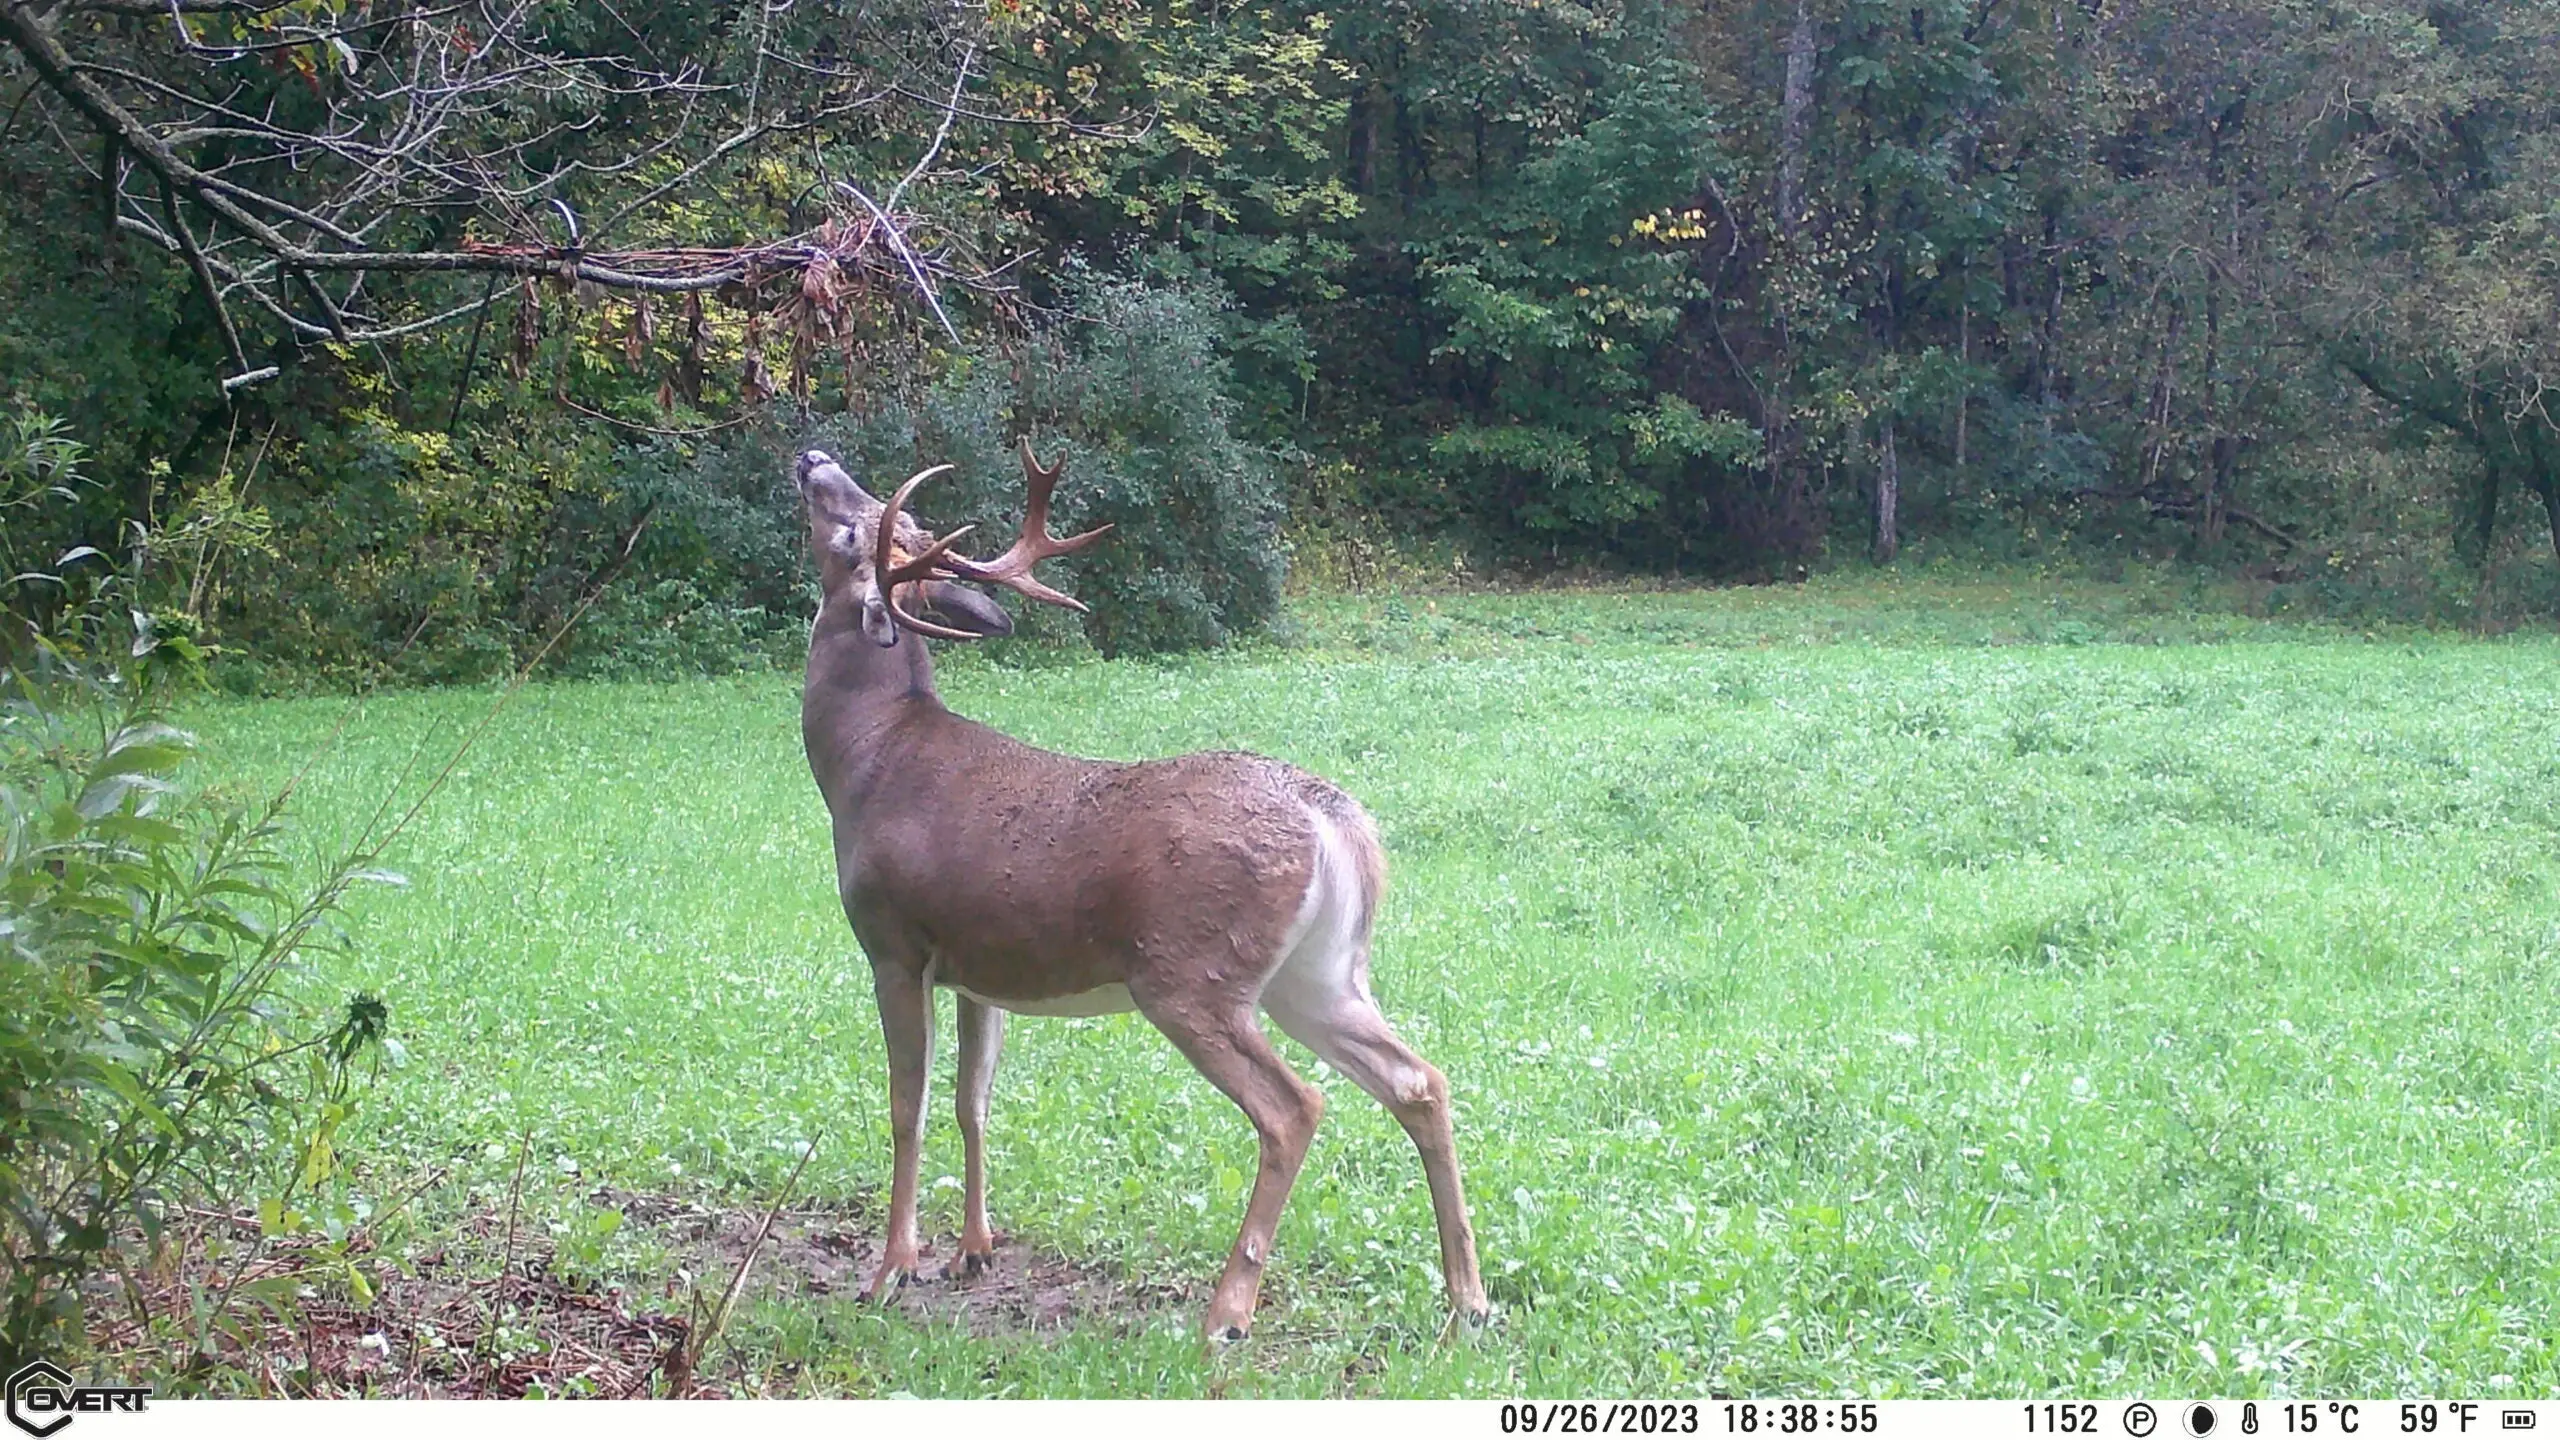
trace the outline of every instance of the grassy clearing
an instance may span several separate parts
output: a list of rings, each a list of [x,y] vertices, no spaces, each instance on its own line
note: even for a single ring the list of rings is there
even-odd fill
[[[2370,619],[2353,623],[2320,613],[2311,587],[2234,578],[2204,569],[2120,565],[2112,582],[2018,568],[1990,571],[1944,566],[1846,570],[1816,574],[1804,583],[1701,589],[1560,588],[1492,593],[1317,594],[1300,598],[1292,616],[1304,642],[1320,650],[1486,654],[1523,640],[1561,639],[1579,642],[1732,647],[1841,643],[1912,645],[2181,644],[2240,640],[2416,637],[2425,632]]]
[[[1304,612],[1313,647],[1163,665],[953,666],[953,706],[1050,746],[1119,758],[1247,745],[1335,777],[1378,814],[1396,866],[1376,988],[1409,1039],[1450,1073],[1498,1329],[1475,1344],[1442,1344],[1428,1200],[1401,1132],[1342,1081],[1284,1226],[1257,1341],[1224,1362],[1202,1358],[1187,1306],[1037,1339],[990,1340],[837,1301],[763,1305],[736,1327],[747,1365],[801,1393],[1038,1394],[1338,1393],[2459,1394],[2560,1391],[2560,1027],[2560,645],[2320,633],[2112,598],[1825,590],[1319,602]],[[404,845],[413,887],[365,900],[342,977],[386,992],[413,1059],[373,1101],[363,1147],[393,1169],[456,1163],[454,1202],[504,1196],[518,1135],[534,1133],[542,1214],[599,1273],[662,1264],[631,1227],[607,1237],[579,1197],[600,1184],[753,1198],[777,1187],[798,1140],[824,1133],[804,1191],[859,1201],[886,1178],[883,1070],[867,978],[833,899],[824,817],[799,755],[793,681],[759,677],[679,685],[546,685],[524,693]],[[1207,1280],[1232,1237],[1253,1161],[1250,1128],[1134,1016],[1014,1025],[990,1134],[998,1227],[1150,1283]],[[488,699],[449,691],[376,700],[302,791],[315,843],[361,820],[419,745],[448,746]],[[339,719],[334,702],[213,705],[197,718],[224,762],[261,781],[286,773]],[[947,1247],[958,1203],[946,1013],[927,1166],[929,1223]]]

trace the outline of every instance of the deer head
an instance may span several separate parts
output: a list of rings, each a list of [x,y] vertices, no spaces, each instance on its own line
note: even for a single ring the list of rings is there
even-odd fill
[[[976,527],[965,525],[936,540],[906,513],[907,502],[925,482],[953,468],[939,464],[910,476],[885,504],[854,481],[832,457],[817,449],[802,453],[796,471],[828,597],[859,605],[863,633],[883,648],[898,644],[900,630],[947,640],[967,640],[1011,633],[1012,621],[1002,608],[960,581],[1009,589],[1026,598],[1083,612],[1088,607],[1032,576],[1036,563],[1084,550],[1114,527],[1107,524],[1063,540],[1048,532],[1048,506],[1064,463],[1041,467],[1025,437],[1020,451],[1027,485],[1026,515],[1020,536],[1005,553],[984,562],[955,552],[953,546]]]

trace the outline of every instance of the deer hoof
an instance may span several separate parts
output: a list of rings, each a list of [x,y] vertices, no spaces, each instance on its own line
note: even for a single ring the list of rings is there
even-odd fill
[[[1232,1324],[1212,1330],[1212,1340],[1216,1345],[1232,1345],[1242,1342],[1248,1338],[1249,1332],[1244,1326]]]
[[[991,1251],[963,1251],[947,1273],[951,1276],[961,1278],[975,1278],[992,1270],[994,1263]]]
[[[893,1297],[897,1291],[910,1281],[910,1273],[904,1267],[884,1266],[871,1280],[860,1296],[865,1303],[884,1303]]]

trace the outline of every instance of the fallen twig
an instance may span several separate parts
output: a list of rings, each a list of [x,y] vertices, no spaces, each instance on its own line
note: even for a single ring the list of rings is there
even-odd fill
[[[819,1144],[814,1137],[803,1151],[772,1206],[766,1212],[718,1301],[699,1324],[688,1326],[688,1335],[671,1350],[666,1367],[670,1396],[680,1396],[690,1389],[713,1346],[718,1343],[758,1255]]]
[[[482,1358],[484,1349],[494,1343],[507,1300],[514,1257],[516,1230],[520,1207],[521,1190],[533,1132],[529,1126],[521,1141],[509,1194],[508,1213],[503,1238],[500,1267],[494,1282],[493,1293],[480,1333],[474,1340],[472,1355],[475,1360]]]

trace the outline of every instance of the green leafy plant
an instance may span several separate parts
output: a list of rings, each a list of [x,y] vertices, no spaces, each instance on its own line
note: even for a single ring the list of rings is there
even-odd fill
[[[1237,434],[1220,345],[1220,294],[1205,282],[1171,283],[1087,273],[1072,290],[1073,316],[1008,348],[988,346],[918,391],[880,404],[858,420],[841,416],[814,426],[809,440],[846,457],[857,476],[883,492],[924,464],[951,462],[956,471],[920,498],[925,517],[942,525],[981,522],[988,544],[1001,544],[1021,514],[1025,494],[1016,441],[1030,434],[1044,461],[1066,461],[1053,518],[1062,529],[1114,525],[1109,542],[1057,567],[1062,587],[1092,607],[1083,624],[1084,637],[1106,655],[1209,648],[1265,629],[1277,616],[1285,567],[1279,539],[1281,500],[1273,455]],[[1025,628],[1034,635],[1058,621],[1034,614]],[[778,475],[768,450],[753,460]]]
[[[351,855],[306,883],[293,880],[282,849],[288,787],[254,803],[181,788],[195,739],[168,722],[173,701],[202,678],[202,654],[180,626],[135,604],[149,534],[135,527],[134,570],[99,574],[95,552],[65,556],[69,573],[25,578],[77,599],[46,625],[11,615],[25,657],[0,668],[0,1247],[9,1265],[0,1293],[0,1372],[77,1342],[88,1284],[105,1273],[131,1278],[134,1259],[157,1243],[172,1209],[192,1201],[254,1205],[268,1235],[324,1229],[341,1241],[354,1213],[339,1192],[338,1134],[357,1104],[352,1082],[359,1059],[388,1041],[383,1003],[359,994],[333,1014],[304,998],[296,971],[353,885],[398,879]],[[365,1283],[341,1250],[333,1258],[356,1289]]]

